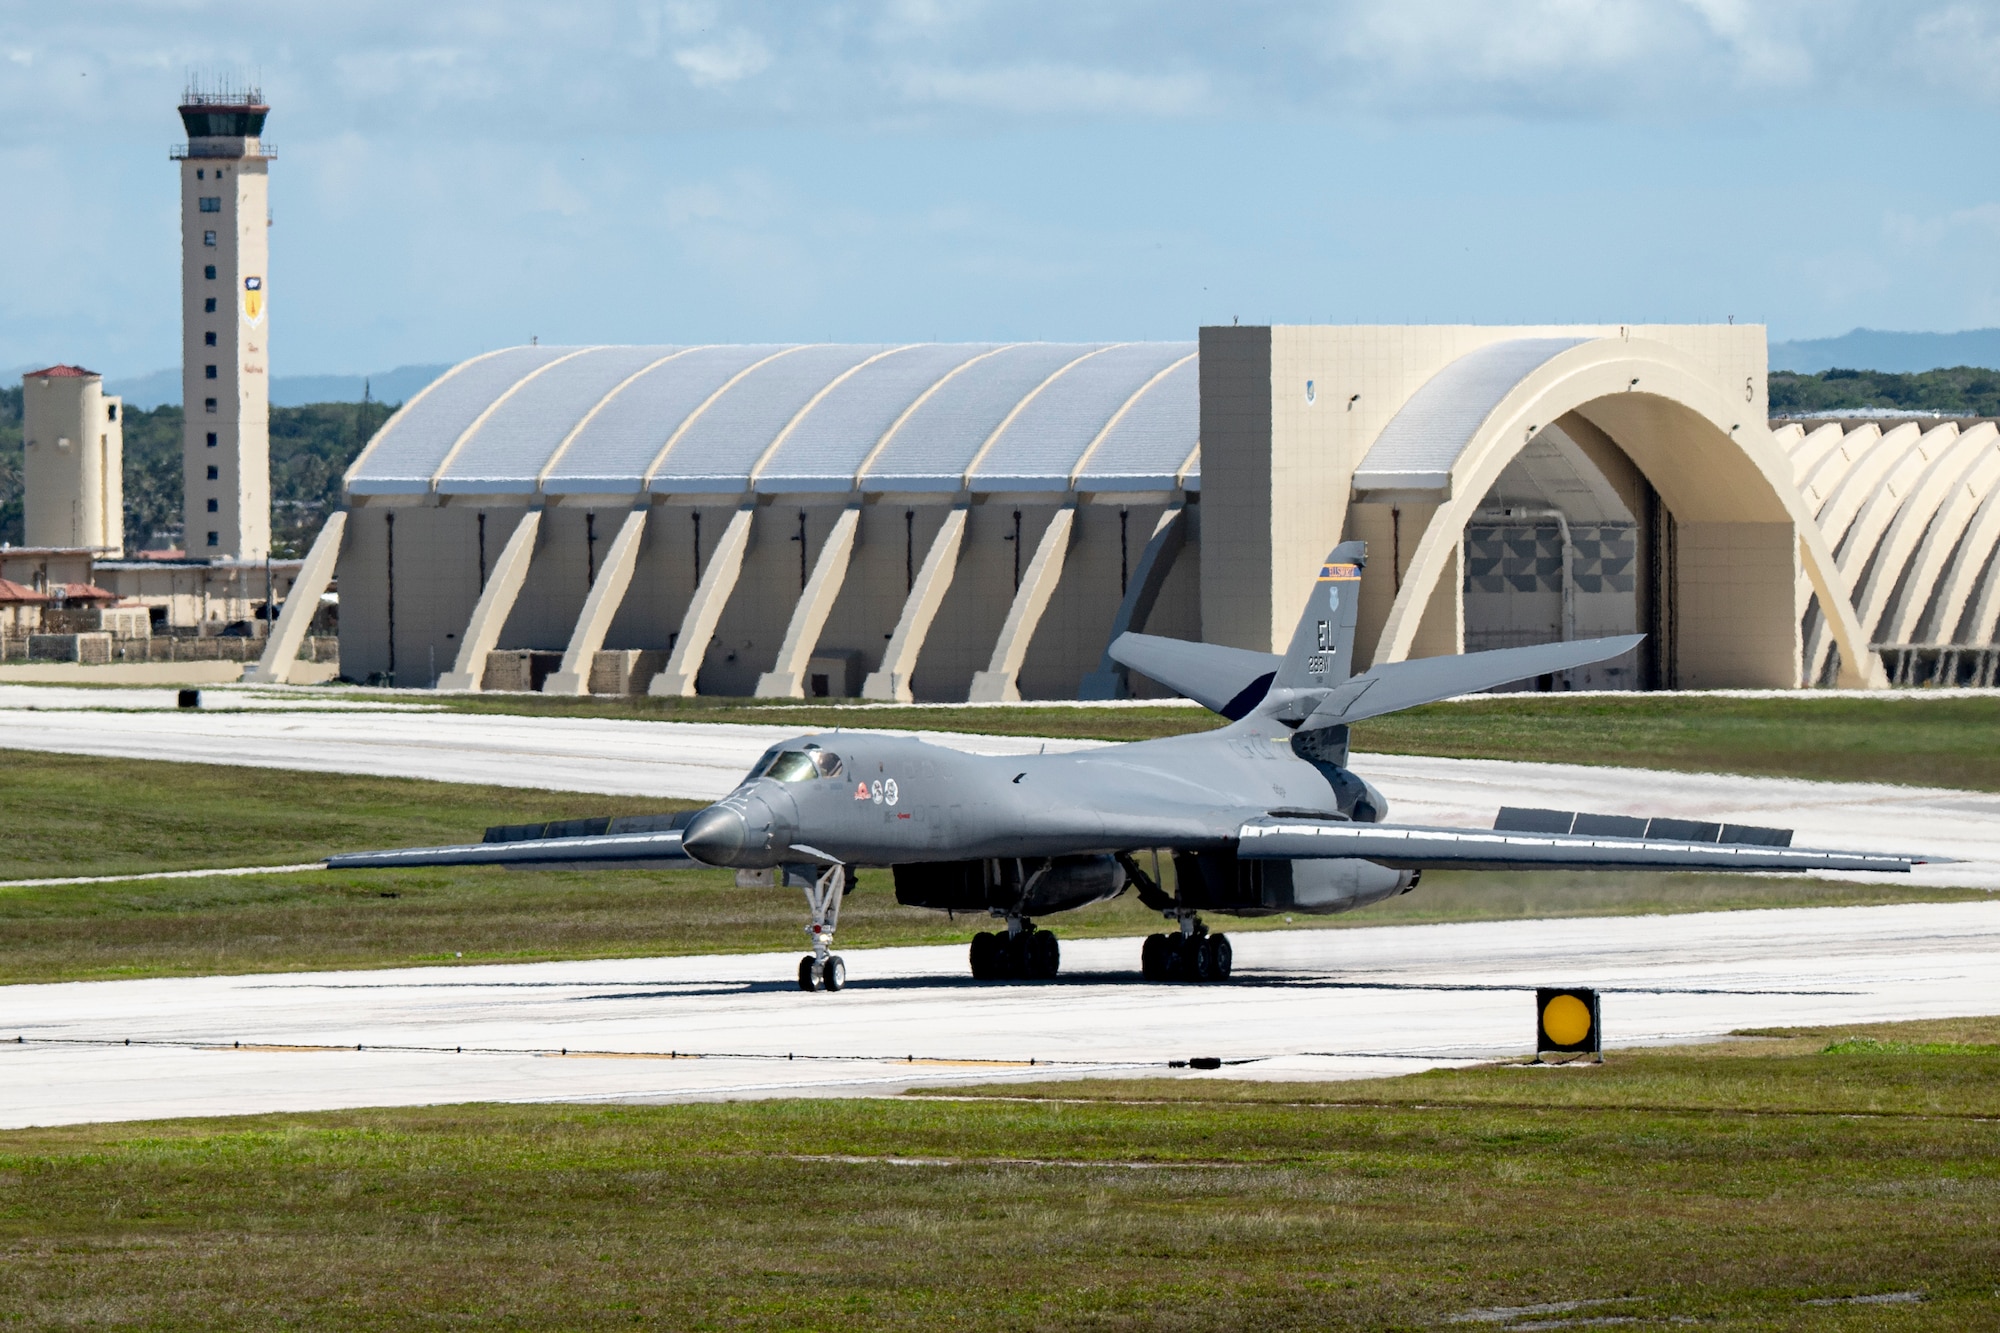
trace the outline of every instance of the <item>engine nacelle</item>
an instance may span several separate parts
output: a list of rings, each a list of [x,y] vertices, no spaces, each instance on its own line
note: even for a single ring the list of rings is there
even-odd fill
[[[1418,883],[1418,871],[1390,869],[1369,861],[1351,858],[1286,861],[1243,859],[1228,851],[1175,854],[1175,871],[1182,901],[1193,908],[1247,916],[1287,913],[1330,914],[1351,910],[1408,891]]]
[[[981,912],[995,911],[1012,915],[1032,916],[1073,909],[1117,896],[1126,886],[1126,873],[1113,856],[1101,854],[1024,860],[990,860],[898,865],[892,869],[899,904],[950,911]]]

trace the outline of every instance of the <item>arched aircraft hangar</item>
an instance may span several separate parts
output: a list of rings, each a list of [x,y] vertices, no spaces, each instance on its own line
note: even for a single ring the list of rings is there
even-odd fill
[[[347,473],[348,509],[308,559],[300,585],[340,572],[343,675],[425,687],[941,699],[1110,697],[1137,688],[1102,653],[1125,627],[1270,651],[1282,647],[1322,554],[1344,537],[1369,541],[1358,658],[1380,661],[1638,629],[1651,637],[1636,656],[1553,683],[1574,688],[1881,686],[1918,660],[1990,683],[2000,595],[2000,448],[1992,426],[1770,428],[1761,326],[1267,326],[1203,328],[1197,343],[512,347],[461,364],[403,407]],[[283,621],[259,676],[279,679],[287,638]]]

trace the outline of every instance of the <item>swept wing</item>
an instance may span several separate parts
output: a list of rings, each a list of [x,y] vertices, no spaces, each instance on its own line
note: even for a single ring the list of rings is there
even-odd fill
[[[435,847],[398,849],[342,854],[327,858],[328,869],[369,869],[459,865],[496,865],[541,869],[610,869],[677,868],[696,864],[682,849],[682,830],[695,812],[681,814],[570,821],[549,825],[502,826],[490,829],[481,843]]]
[[[1907,872],[1915,865],[1940,862],[1947,858],[1818,850],[1752,843],[1699,842],[1653,838],[1452,828],[1276,818],[1249,821],[1240,828],[1238,857],[1255,860],[1363,859],[1398,869],[1470,869],[1784,871],[1820,870]]]

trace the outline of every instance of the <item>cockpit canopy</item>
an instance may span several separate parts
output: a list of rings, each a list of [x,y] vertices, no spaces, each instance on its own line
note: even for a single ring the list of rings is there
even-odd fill
[[[810,743],[797,749],[774,747],[763,755],[752,768],[746,782],[767,777],[780,782],[802,782],[839,776],[843,770],[839,756]]]

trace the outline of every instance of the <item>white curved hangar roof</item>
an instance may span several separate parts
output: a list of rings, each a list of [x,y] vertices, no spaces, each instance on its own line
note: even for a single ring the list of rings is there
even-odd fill
[[[1198,369],[1194,342],[1070,344],[1039,343],[509,347],[460,364],[414,398],[378,434],[346,475],[348,494],[713,494],[881,491],[903,492],[1158,491],[1198,488]]]
[[[1442,490],[1449,484],[1451,468],[1487,418],[1514,387],[1542,364],[1589,339],[1577,337],[1513,339],[1492,343],[1461,356],[1428,380],[1404,403],[1372,445],[1354,475],[1355,490]]]

